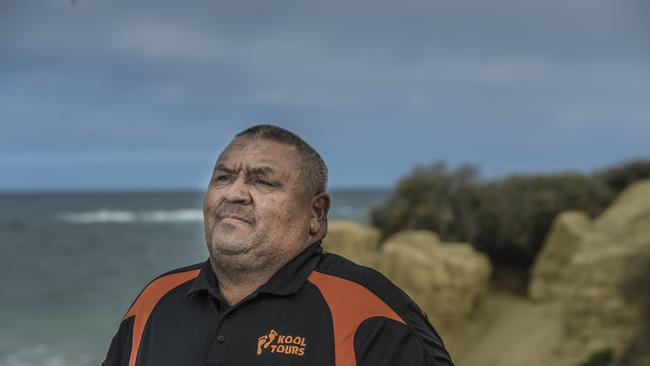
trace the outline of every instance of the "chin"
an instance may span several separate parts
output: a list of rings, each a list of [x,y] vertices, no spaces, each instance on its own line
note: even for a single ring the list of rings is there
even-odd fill
[[[255,246],[251,240],[242,240],[241,236],[233,237],[230,235],[220,235],[211,238],[209,247],[211,255],[230,256],[234,256],[247,254],[255,248]]]

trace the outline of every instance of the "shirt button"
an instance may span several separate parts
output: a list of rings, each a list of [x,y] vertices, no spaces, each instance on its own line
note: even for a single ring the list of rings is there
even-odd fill
[[[219,343],[223,343],[225,341],[225,337],[223,335],[219,335],[217,338],[217,342]]]

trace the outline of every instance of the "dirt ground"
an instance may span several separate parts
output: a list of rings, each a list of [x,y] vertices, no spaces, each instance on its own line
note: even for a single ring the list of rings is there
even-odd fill
[[[543,364],[543,360],[547,358],[558,340],[562,338],[563,327],[559,309],[554,305],[535,303],[520,295],[502,290],[493,290],[484,300],[475,314],[467,323],[456,329],[441,334],[456,366],[523,366]]]

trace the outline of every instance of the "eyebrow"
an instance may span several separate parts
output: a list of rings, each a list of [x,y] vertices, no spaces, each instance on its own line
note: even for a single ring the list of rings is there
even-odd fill
[[[263,175],[272,174],[276,172],[270,167],[266,166],[261,166],[263,167],[256,167],[248,169],[247,170],[250,174],[261,175]],[[218,164],[215,168],[214,170],[217,171],[217,170],[225,172],[229,174],[234,174],[237,172],[236,171],[222,164]]]
[[[214,171],[218,171],[217,170],[221,171],[231,174],[237,173],[235,171],[222,164],[219,164],[215,166]]]
[[[272,168],[265,166],[263,167],[256,167],[249,169],[249,171],[251,174],[260,175],[267,175],[275,173],[275,172]]]

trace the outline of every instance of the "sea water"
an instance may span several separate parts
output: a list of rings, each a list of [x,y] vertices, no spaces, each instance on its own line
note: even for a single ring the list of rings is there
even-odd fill
[[[207,258],[201,210],[203,194],[198,192],[113,192],[109,193],[40,193],[0,194],[0,366],[76,366],[99,365],[104,358],[111,340],[123,315],[144,285],[154,277],[171,269],[203,261]],[[389,195],[388,190],[333,190],[333,203],[329,218],[344,218],[365,222],[369,220],[369,207],[381,204]]]

